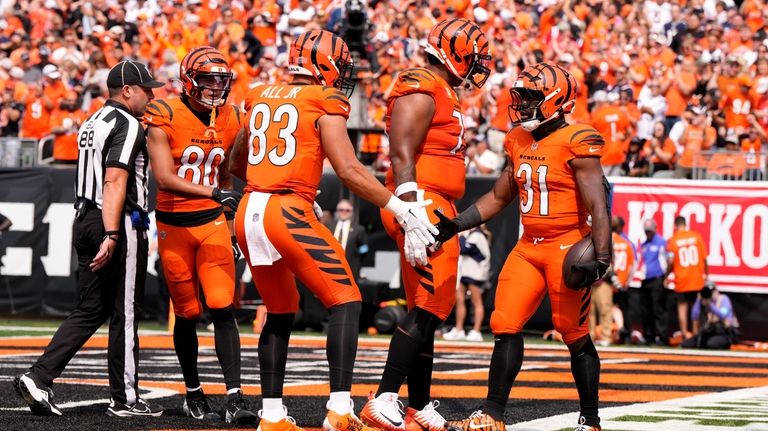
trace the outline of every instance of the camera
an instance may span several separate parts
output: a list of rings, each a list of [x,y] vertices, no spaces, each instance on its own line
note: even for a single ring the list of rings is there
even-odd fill
[[[357,52],[361,58],[366,58],[366,47],[368,43],[368,24],[366,6],[362,0],[347,0],[345,7],[345,15],[341,32],[343,38],[352,52]]]

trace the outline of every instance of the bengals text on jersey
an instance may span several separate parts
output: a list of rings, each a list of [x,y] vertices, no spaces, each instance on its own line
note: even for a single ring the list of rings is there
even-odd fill
[[[236,135],[244,123],[241,110],[236,105],[223,105],[217,109],[214,127],[198,118],[181,99],[170,99],[166,100],[154,100],[148,105],[144,120],[148,127],[158,127],[167,135],[177,175],[193,183],[218,188],[219,169],[234,142]],[[157,202],[157,209],[166,212],[190,212],[214,209],[222,205],[208,198],[178,196],[158,189]]]
[[[465,187],[464,145],[463,138],[464,128],[460,104],[455,91],[447,82],[429,70],[421,68],[412,68],[405,71],[399,75],[387,102],[386,129],[388,133],[391,127],[391,113],[398,98],[415,93],[424,93],[433,98],[435,103],[435,111],[423,143],[416,153],[416,181],[420,188],[456,199],[463,196]],[[394,191],[395,187],[391,168],[387,173],[385,183],[390,190]]]

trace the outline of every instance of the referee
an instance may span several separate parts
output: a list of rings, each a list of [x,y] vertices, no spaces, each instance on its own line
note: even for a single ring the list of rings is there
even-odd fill
[[[137,371],[138,367],[138,312],[143,299],[148,254],[147,229],[147,170],[148,160],[145,131],[139,119],[154,96],[153,89],[165,85],[153,79],[145,65],[134,61],[125,61],[113,66],[108,75],[109,100],[80,127],[77,138],[79,147],[76,192],[75,246],[78,257],[79,302],[76,308],[61,325],[37,362],[25,373],[14,378],[15,388],[28,404],[32,412],[39,415],[63,415],[53,400],[52,384],[75,354],[103,323],[110,317],[109,330],[108,363],[111,401],[105,414],[119,417],[160,416],[164,410],[139,398]]]

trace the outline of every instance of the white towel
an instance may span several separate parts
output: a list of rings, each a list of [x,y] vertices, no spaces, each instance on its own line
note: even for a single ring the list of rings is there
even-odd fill
[[[251,192],[246,209],[244,224],[246,241],[250,259],[251,266],[268,266],[281,258],[280,254],[275,248],[269,239],[264,228],[265,209],[271,194],[259,192]]]

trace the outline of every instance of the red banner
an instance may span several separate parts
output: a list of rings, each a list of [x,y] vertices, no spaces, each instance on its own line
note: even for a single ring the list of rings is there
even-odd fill
[[[666,239],[674,233],[674,217],[680,215],[686,218],[691,229],[700,233],[706,242],[708,254],[707,259],[710,269],[710,279],[715,282],[720,290],[737,292],[768,293],[768,184],[760,182],[665,180],[622,178],[610,178],[613,188],[612,210],[614,214],[622,216],[626,222],[626,234],[638,246],[645,238],[642,221],[651,217],[657,222],[659,234]]]

